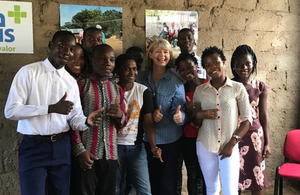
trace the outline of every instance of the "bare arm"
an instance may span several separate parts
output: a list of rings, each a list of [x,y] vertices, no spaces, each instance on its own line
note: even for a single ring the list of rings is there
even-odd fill
[[[264,145],[263,156],[264,158],[268,158],[270,156],[271,152],[269,138],[269,123],[267,111],[267,91],[265,91],[260,95],[259,104],[259,119],[263,129],[264,137],[265,140]]]

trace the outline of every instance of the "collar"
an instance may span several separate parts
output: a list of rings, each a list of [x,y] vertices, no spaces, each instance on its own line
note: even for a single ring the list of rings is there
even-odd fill
[[[227,86],[232,87],[232,80],[230,78],[226,77],[226,80],[225,84],[221,87],[220,88]],[[210,88],[214,88],[213,87],[211,84],[211,80],[208,81],[208,82],[204,84],[204,89]]]
[[[63,77],[66,71],[64,67],[60,68],[61,69],[56,69],[51,63],[48,58],[44,60],[44,65],[47,72],[51,72],[55,71],[54,72],[56,71],[60,77]]]
[[[94,75],[93,73],[90,77],[90,78],[92,82],[96,82],[99,83],[104,84],[110,81],[109,80],[108,78],[104,80],[102,80]]]

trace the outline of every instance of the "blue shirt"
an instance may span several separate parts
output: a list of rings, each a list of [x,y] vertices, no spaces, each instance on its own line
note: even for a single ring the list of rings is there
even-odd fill
[[[156,139],[156,144],[168,144],[176,141],[182,136],[183,132],[182,126],[185,121],[185,109],[184,105],[186,100],[185,99],[185,94],[183,81],[173,72],[168,68],[165,75],[157,81],[154,87],[152,76],[152,71],[148,70],[140,72],[136,80],[138,82],[148,87],[151,92],[153,96],[154,104],[156,110],[160,104],[162,108],[160,112],[164,115],[162,119],[159,123],[154,122]],[[173,119],[173,116],[176,112],[177,108],[181,104],[182,123],[178,124],[177,125]],[[147,137],[145,135],[145,141],[148,141]]]

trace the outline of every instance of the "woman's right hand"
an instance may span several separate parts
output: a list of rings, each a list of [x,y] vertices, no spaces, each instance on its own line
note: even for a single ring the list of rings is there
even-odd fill
[[[155,110],[153,114],[153,120],[156,122],[158,122],[162,120],[163,116],[164,115],[160,112],[162,107],[161,106],[160,104],[158,108],[158,109]]]
[[[220,118],[218,112],[219,111],[221,110],[218,109],[212,109],[208,110],[203,110],[199,111],[196,113],[196,117],[200,119],[216,119]]]

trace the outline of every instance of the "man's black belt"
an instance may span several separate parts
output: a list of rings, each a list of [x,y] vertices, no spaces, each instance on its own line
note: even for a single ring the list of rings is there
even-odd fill
[[[66,133],[67,132],[62,132],[62,133],[50,135],[24,135],[26,136],[34,139],[38,139],[48,141],[54,142],[62,138],[63,138]]]

